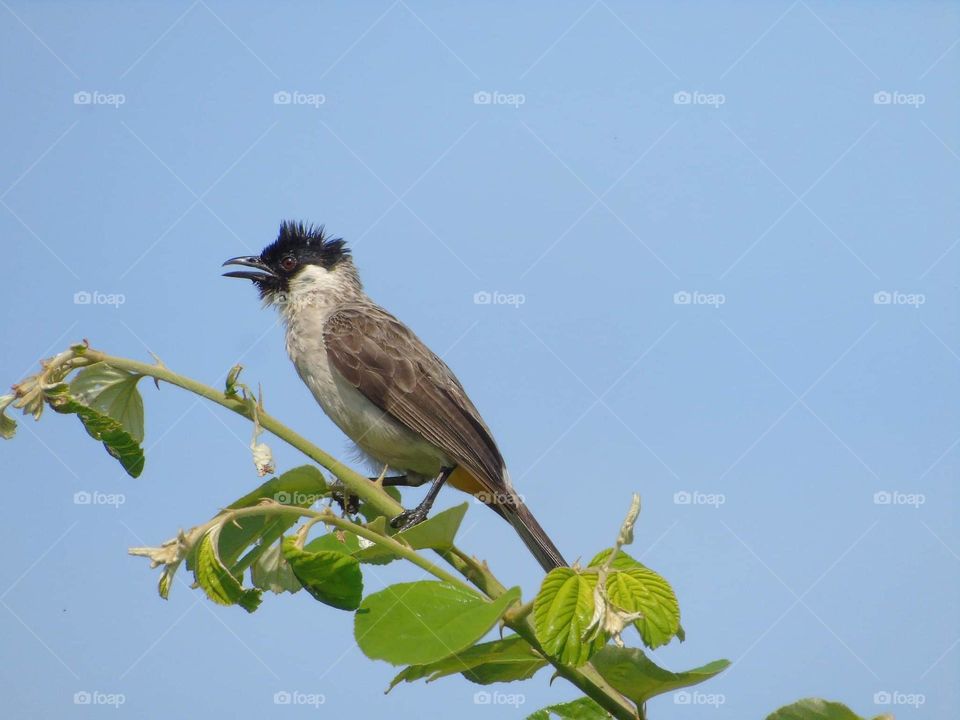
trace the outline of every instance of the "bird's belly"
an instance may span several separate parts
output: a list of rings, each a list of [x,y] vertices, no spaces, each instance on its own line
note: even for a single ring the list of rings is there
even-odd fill
[[[330,365],[321,337],[318,343],[287,335],[287,348],[299,375],[330,419],[353,441],[362,452],[381,465],[386,465],[395,470],[433,477],[439,474],[441,468],[450,464],[442,451],[404,426],[370,401],[342,377],[336,369]]]

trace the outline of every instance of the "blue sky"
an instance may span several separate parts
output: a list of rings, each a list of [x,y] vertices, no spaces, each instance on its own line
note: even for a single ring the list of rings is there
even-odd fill
[[[262,383],[268,409],[331,451],[344,456],[346,441],[311,400],[284,354],[282,329],[247,284],[219,278],[223,259],[260,250],[285,217],[320,222],[351,242],[369,293],[414,328],[454,368],[493,429],[521,492],[568,557],[587,556],[610,544],[634,490],[644,499],[633,552],[675,584],[688,640],[654,653],[660,665],[681,670],[725,656],[735,664],[686,706],[667,695],[650,705],[651,718],[756,718],[797,697],[818,695],[844,701],[866,716],[892,710],[900,718],[951,717],[960,712],[958,457],[960,191],[960,13],[948,3],[622,3],[609,0],[465,6],[406,0],[360,3],[4,3],[0,8],[0,228],[6,265],[0,376],[14,383],[46,356],[82,337],[114,353],[146,359],[151,350],[173,368],[214,385],[239,360],[249,381]],[[518,717],[577,693],[547,676],[496,690],[522,694],[522,705],[479,704],[465,679],[402,687],[382,696],[394,669],[365,659],[353,644],[351,618],[301,595],[268,599],[256,614],[214,606],[181,584],[164,603],[145,562],[125,555],[127,546],[157,544],[255,486],[245,422],[173,388],[142,384],[147,411],[147,470],[130,480],[73,419],[50,415],[5,445],[5,559],[0,568],[0,684],[11,716],[309,716],[353,712],[418,718],[428,706],[465,718]],[[474,505],[466,517],[462,546],[486,558],[504,581],[535,591],[539,571],[502,520]],[[393,565],[366,574],[368,591],[417,575]],[[321,708],[274,705],[278,690],[324,695]],[[118,709],[74,705],[77,692],[122,694]],[[77,491],[123,494],[120,507],[74,504]],[[281,470],[304,459],[273,442]],[[450,491],[439,506],[462,501]]]

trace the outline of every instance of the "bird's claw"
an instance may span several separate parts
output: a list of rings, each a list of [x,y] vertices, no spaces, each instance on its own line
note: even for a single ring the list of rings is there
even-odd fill
[[[427,517],[428,511],[419,507],[412,510],[408,510],[403,512],[391,519],[390,523],[391,527],[400,531],[406,530],[424,521]]]
[[[334,483],[330,485],[330,498],[340,506],[342,512],[347,515],[355,515],[359,510],[360,499],[357,495],[347,492],[347,487],[340,483]]]

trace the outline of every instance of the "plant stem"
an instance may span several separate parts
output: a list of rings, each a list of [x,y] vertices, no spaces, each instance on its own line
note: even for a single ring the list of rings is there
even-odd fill
[[[377,533],[363,526],[340,517],[328,509],[318,510],[270,502],[246,508],[242,508],[226,511],[215,519],[219,522],[228,522],[233,519],[246,516],[285,515],[294,515],[298,517],[309,517],[316,521],[344,530],[384,547],[399,556],[420,567],[440,580],[468,590],[472,593],[479,594],[461,580],[435,565],[409,547],[388,536]]]
[[[558,674],[573,684],[597,702],[615,717],[622,720],[643,720],[643,714],[635,714],[631,705],[588,664],[576,669],[553,662],[540,645],[529,617],[534,603],[529,602],[507,611],[504,616],[504,624],[527,641],[539,653],[554,665]],[[390,537],[379,534],[338,516],[328,509],[320,511],[275,503],[266,503],[256,506],[228,511],[214,519],[220,522],[226,522],[239,517],[254,515],[295,515],[299,517],[310,517],[317,521],[345,530],[385,547],[443,581],[472,592],[476,592],[460,580],[428,561],[415,551]],[[468,564],[460,558],[466,557],[461,550],[455,548],[447,552],[457,560],[456,569],[463,567],[473,572],[472,567],[479,568],[486,579],[484,585],[491,590],[494,598],[505,592],[505,588],[484,568],[471,558]],[[484,594],[492,594],[484,589]]]
[[[383,515],[391,518],[404,510],[377,484],[340,462],[304,437],[262,410],[257,410],[257,416],[260,426],[307,456],[332,473],[357,496]],[[552,663],[558,675],[565,678],[619,720],[643,720],[643,710],[638,712],[630,702],[619,693],[589,664],[576,668],[568,667],[552,659],[545,653],[537,640],[533,625],[528,615],[508,620],[504,623]],[[112,355],[90,348],[84,348],[67,361],[74,367],[102,362],[115,368],[161,380],[209,400],[253,421],[248,405],[238,398],[227,396],[224,392],[172,371],[160,363],[152,364]],[[434,565],[414,551],[398,542],[343,519],[328,511],[311,511],[291,506],[279,506],[278,512],[322,515],[323,522],[348,530],[390,549],[433,575],[447,582],[462,585],[460,580]],[[456,547],[437,553],[449,564],[490,598],[499,597],[507,590],[485,566]],[[262,512],[262,508],[245,508],[229,511],[237,516]]]
[[[403,507],[379,487],[323,450],[261,409],[257,414],[261,426],[272,434],[299,450],[335,475],[355,494],[385,516],[392,517],[403,511]],[[174,372],[162,365],[147,363],[111,355],[89,348],[81,355],[92,363],[101,362],[116,368],[152,377],[182,388],[222,406],[252,421],[247,405],[240,399],[227,396],[224,392]]]

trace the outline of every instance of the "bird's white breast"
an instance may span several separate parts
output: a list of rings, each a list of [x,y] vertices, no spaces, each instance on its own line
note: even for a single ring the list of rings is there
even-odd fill
[[[287,326],[286,347],[299,375],[328,416],[357,446],[362,452],[381,466],[388,465],[395,470],[430,477],[436,476],[447,461],[441,451],[405,427],[366,398],[331,365],[324,343],[323,328],[326,321],[337,308],[322,303],[292,304],[281,309]]]

